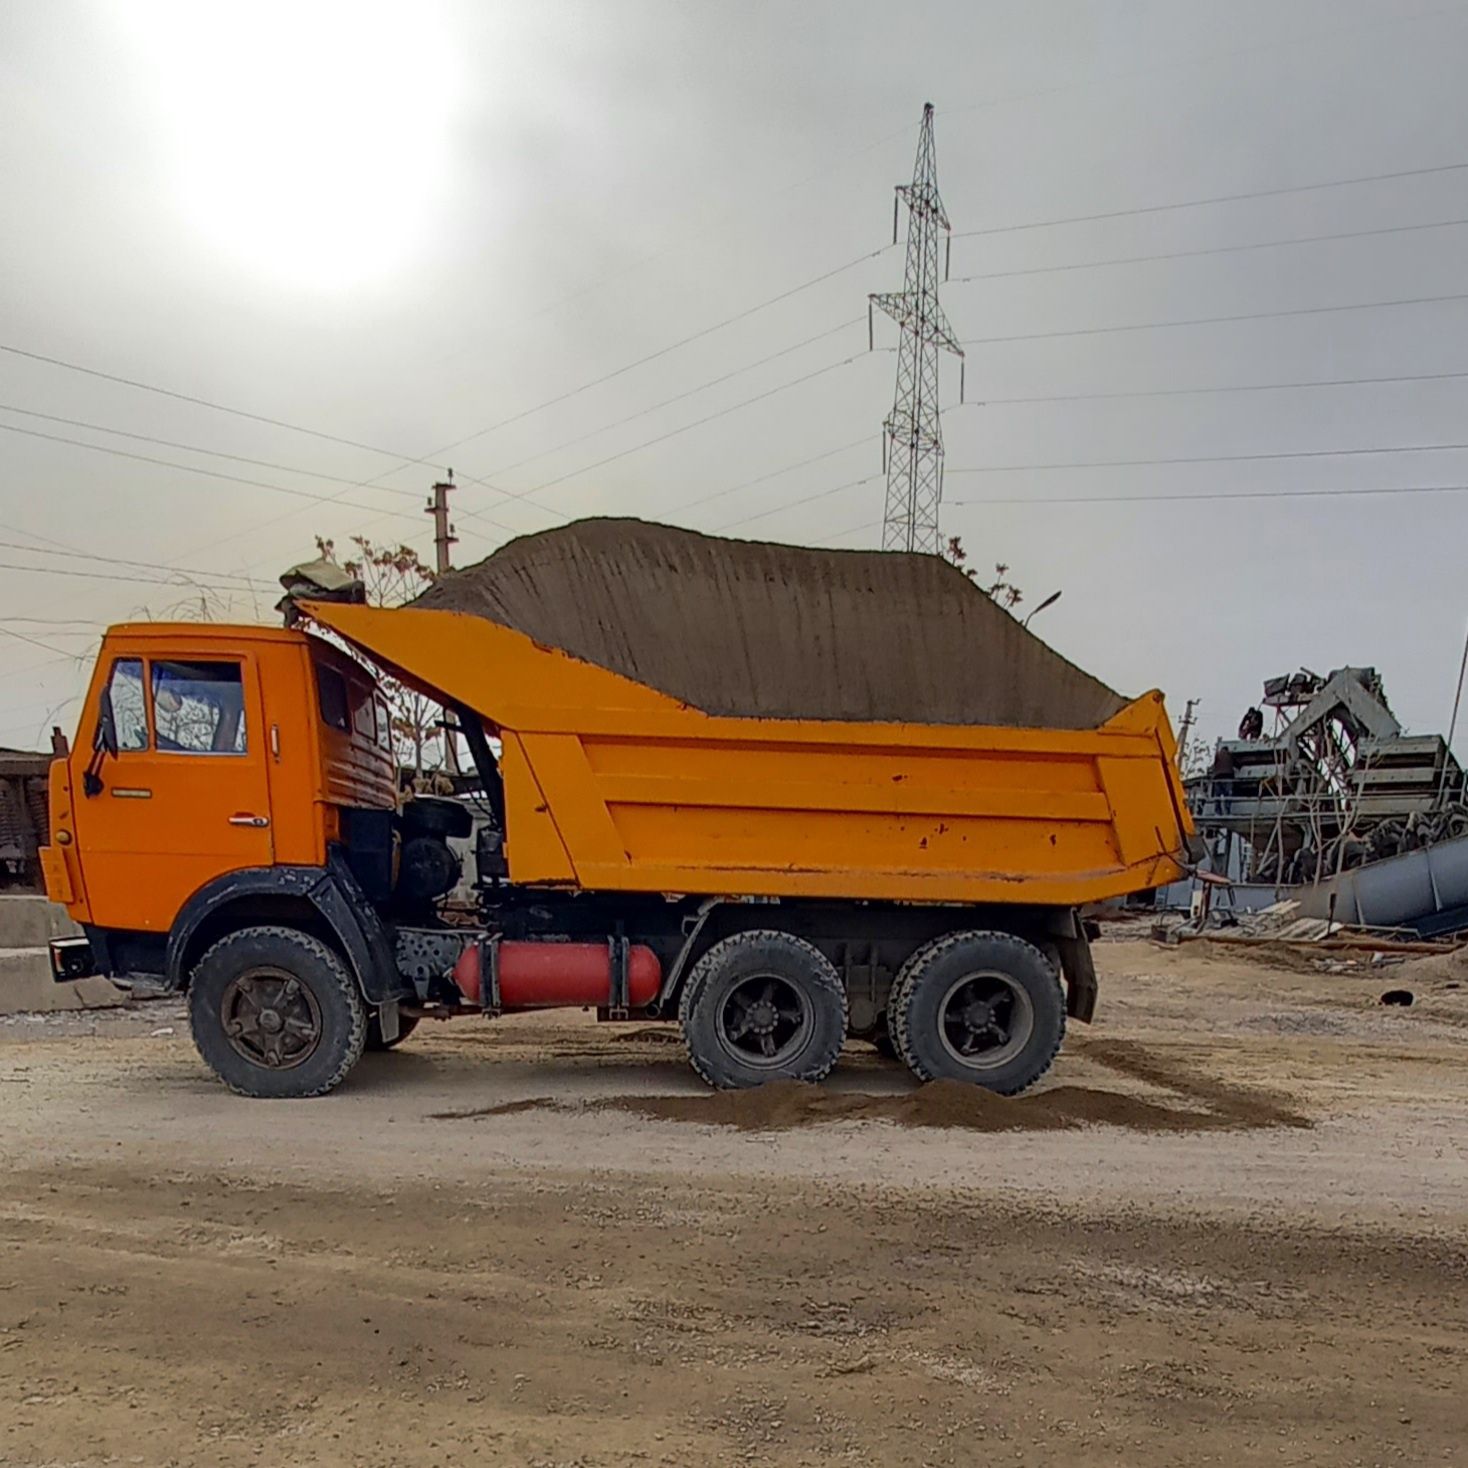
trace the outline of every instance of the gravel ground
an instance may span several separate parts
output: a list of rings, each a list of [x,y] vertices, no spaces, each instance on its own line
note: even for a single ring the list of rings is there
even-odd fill
[[[711,1098],[690,1073],[674,1032],[554,1015],[420,1029],[398,1053],[369,1056],[334,1096],[307,1103],[247,1103],[222,1092],[195,1060],[178,1003],[0,1021],[0,1250],[0,1462],[22,1464],[718,1464],[1223,1463],[1458,1463],[1468,1437],[1468,999],[1458,965],[1441,961],[1340,974],[1277,968],[1203,945],[1174,949],[1105,943],[1100,1024],[1075,1028],[1051,1077],[1015,1102],[924,1087],[854,1043],[828,1087]],[[1392,987],[1413,990],[1410,1009],[1378,1004]]]

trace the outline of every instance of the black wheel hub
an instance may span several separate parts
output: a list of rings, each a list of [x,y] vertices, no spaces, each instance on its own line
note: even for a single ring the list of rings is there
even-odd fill
[[[940,1025],[943,1044],[960,1062],[980,1068],[1000,1063],[1026,1042],[1033,1027],[1033,1012],[1022,991],[1000,974],[979,974],[960,981],[950,989],[940,1009]]]
[[[235,1052],[254,1065],[273,1070],[289,1069],[302,1063],[319,1047],[323,1031],[322,1017],[316,998],[309,988],[292,975],[276,970],[260,969],[240,975],[227,984],[220,1001],[220,1017],[223,1030]]]
[[[736,983],[718,1009],[719,1038],[725,1048],[745,1063],[774,1069],[801,1051],[813,1023],[809,1007],[797,986],[778,976],[755,976]]]

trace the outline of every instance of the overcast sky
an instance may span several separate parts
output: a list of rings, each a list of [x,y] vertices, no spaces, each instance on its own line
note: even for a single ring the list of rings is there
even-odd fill
[[[893,352],[867,353],[866,293],[901,287],[901,250],[891,248],[892,186],[910,173],[922,103],[935,103],[940,186],[956,233],[944,308],[967,347],[967,407],[945,362],[947,477],[943,523],[982,565],[1004,560],[1032,602],[1064,589],[1033,626],[1065,654],[1127,693],[1162,687],[1175,714],[1198,696],[1204,733],[1230,732],[1268,674],[1358,662],[1381,668],[1400,719],[1419,732],[1446,727],[1464,632],[1468,493],[1202,498],[1468,484],[1468,443],[1468,300],[1428,300],[1468,293],[1468,166],[1468,105],[1468,5],[1382,0],[976,0],[926,4],[600,0],[519,4],[5,0],[0,6],[0,346],[0,449],[0,745],[35,744],[53,716],[70,731],[96,639],[106,622],[207,602],[213,614],[269,619],[274,577],[324,534],[432,544],[420,497],[443,464],[455,467],[461,565],[513,535],[591,513],[631,514],[740,535],[856,548],[880,543],[880,422],[892,403]],[[1279,312],[1261,319],[1117,332],[1105,328]],[[236,410],[233,414],[75,370],[78,366]],[[662,350],[798,287],[805,288],[671,351]],[[1436,169],[1336,188],[1303,186]],[[1198,208],[1153,207],[1266,192]]]

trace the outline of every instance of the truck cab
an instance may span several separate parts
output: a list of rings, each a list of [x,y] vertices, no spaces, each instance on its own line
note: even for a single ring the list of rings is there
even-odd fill
[[[357,958],[358,978],[375,997],[362,1022],[367,1039],[383,1036],[382,1012],[413,991],[397,982],[378,917],[345,858],[344,833],[356,833],[366,861],[390,877],[398,793],[388,706],[370,671],[324,639],[294,629],[152,622],[113,627],[105,638],[85,700],[74,749],[51,764],[51,840],[41,853],[48,893],[83,928],[84,940],[59,940],[52,950],[58,980],[102,973],[122,983],[183,989],[203,954],[222,936],[257,926],[298,933]],[[248,1007],[249,985],[230,1001]]]
[[[367,670],[321,638],[286,629],[147,622],[109,630],[84,704],[77,747],[51,767],[52,837],[44,857],[49,890],[123,973],[158,971],[178,916],[220,881],[250,871],[325,867],[330,845],[341,840],[344,810],[394,812],[398,797],[387,705]]]

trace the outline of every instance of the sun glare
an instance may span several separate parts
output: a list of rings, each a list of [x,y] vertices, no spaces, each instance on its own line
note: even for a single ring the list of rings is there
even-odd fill
[[[174,174],[182,220],[234,263],[284,284],[317,290],[361,287],[403,268],[436,223],[435,213],[446,197],[457,66],[432,7],[361,0],[254,0],[249,4],[191,3],[187,0],[129,1],[113,10],[125,44],[138,51],[148,73],[148,103],[160,112],[166,165]]]

